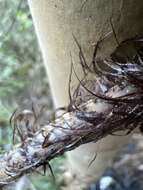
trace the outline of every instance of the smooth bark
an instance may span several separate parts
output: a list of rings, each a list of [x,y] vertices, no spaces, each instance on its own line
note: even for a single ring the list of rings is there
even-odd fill
[[[72,0],[29,0],[30,7],[43,56],[45,65],[47,71],[52,92],[55,105],[55,107],[67,106],[69,102],[68,91],[68,81],[70,70],[70,65],[71,61],[70,54],[71,53],[79,77],[82,78],[81,74],[82,72],[79,63],[79,50],[73,38],[73,33],[76,38],[81,46],[88,63],[90,63],[93,55],[94,46],[100,38],[109,33],[111,34],[103,41],[98,50],[98,56],[102,58],[107,57],[115,50],[119,43],[125,40],[143,34],[143,2],[139,0]],[[103,139],[99,144],[90,144],[82,147],[68,154],[70,166],[74,173],[79,173],[85,177],[90,176],[94,178],[100,175],[109,164],[116,153],[127,141],[128,137],[111,137]],[[87,170],[88,163],[97,151],[98,155],[93,166]],[[74,77],[72,83],[72,87],[76,86],[78,82]],[[114,27],[115,33],[112,31]],[[122,143],[118,143],[120,140]]]

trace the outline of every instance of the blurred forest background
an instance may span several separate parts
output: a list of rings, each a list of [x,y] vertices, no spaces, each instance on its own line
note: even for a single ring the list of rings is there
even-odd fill
[[[52,102],[47,78],[38,45],[27,1],[23,0],[0,0],[0,64],[0,149],[1,153],[8,150],[12,147],[12,128],[10,125],[9,120],[14,110],[18,108],[22,109],[31,107],[33,102],[35,107],[42,107],[43,105],[47,107],[46,112],[46,119],[48,120],[53,110]],[[52,190],[56,189],[55,185],[53,184],[53,180],[48,171],[46,176],[41,175],[36,173],[36,181],[34,175],[27,179],[29,180],[27,190]],[[62,183],[61,177],[59,177],[63,170],[63,166],[64,158],[59,158],[52,162],[52,167],[57,180],[58,186]]]

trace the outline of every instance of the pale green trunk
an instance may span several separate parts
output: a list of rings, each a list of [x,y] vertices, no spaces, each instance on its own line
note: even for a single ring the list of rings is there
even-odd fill
[[[56,107],[65,106],[69,103],[68,90],[68,81],[70,69],[70,61],[71,63],[70,52],[71,52],[76,68],[78,74],[81,78],[81,69],[79,65],[78,49],[73,39],[72,33],[74,34],[78,40],[89,63],[91,61],[94,45],[100,37],[112,31],[110,20],[111,18],[119,42],[139,35],[143,34],[143,1],[139,0],[38,0],[29,0],[31,10],[36,30],[43,55],[45,65],[48,75],[54,101]],[[92,143],[81,147],[68,154],[70,168],[72,168],[74,174],[78,172],[83,176],[97,178],[109,164],[111,159],[115,156],[117,150],[127,141],[128,137],[113,137],[113,136],[104,139],[96,145]],[[117,43],[113,34],[113,32],[105,41],[99,51],[98,55],[102,57],[108,56],[117,47]],[[87,169],[89,162],[97,151],[98,149],[98,155],[95,161],[91,167]],[[75,79],[72,86],[75,86],[77,82]],[[119,143],[120,140],[123,143]]]

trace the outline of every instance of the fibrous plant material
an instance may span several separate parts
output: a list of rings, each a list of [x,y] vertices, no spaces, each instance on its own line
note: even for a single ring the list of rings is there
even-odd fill
[[[38,122],[37,117],[33,109],[31,110],[24,110],[19,113],[15,112],[11,119],[14,126],[14,130],[20,138],[20,143],[14,146],[13,150],[0,156],[0,186],[2,186],[13,182],[21,176],[25,174],[33,171],[40,166],[44,165],[52,159],[83,144],[91,142],[96,142],[108,135],[118,135],[118,131],[123,131],[123,135],[127,135],[133,130],[138,127],[142,127],[143,119],[143,55],[141,50],[137,51],[135,55],[129,60],[123,63],[120,62],[112,58],[103,60],[97,60],[95,55],[91,63],[88,67],[83,56],[82,49],[80,49],[80,61],[82,61],[82,66],[86,71],[96,74],[96,79],[93,81],[87,81],[87,73],[84,72],[85,75],[83,80],[79,80],[79,85],[74,93],[67,113],[66,113],[51,123],[40,125]],[[106,70],[100,68],[103,64],[106,65]],[[38,127],[40,130],[35,131]],[[86,94],[86,96],[82,96],[82,94]],[[138,42],[142,44],[142,41]],[[75,69],[74,72],[76,76]]]

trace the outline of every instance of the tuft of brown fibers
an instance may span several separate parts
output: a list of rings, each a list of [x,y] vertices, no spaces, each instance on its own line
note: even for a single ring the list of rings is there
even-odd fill
[[[0,156],[0,186],[2,186],[13,182],[21,176],[27,173],[33,172],[38,167],[42,165],[45,169],[45,163],[49,163],[50,160],[67,152],[83,144],[91,142],[96,142],[108,135],[118,135],[118,131],[122,131],[123,135],[127,135],[136,128],[141,128],[143,125],[143,63],[142,38],[136,38],[128,40],[133,43],[137,43],[139,48],[137,50],[131,58],[122,59],[114,55],[107,59],[102,60],[97,58],[96,55],[98,48],[95,46],[92,62],[88,64],[85,59],[84,54],[77,40],[74,35],[75,42],[79,48],[79,57],[83,71],[84,76],[82,80],[80,80],[75,70],[73,61],[71,59],[71,73],[69,79],[69,88],[70,104],[67,109],[67,112],[60,117],[49,123],[44,123],[42,126],[38,121],[38,115],[36,115],[34,109],[21,111],[13,114],[11,120],[14,126],[14,137],[16,133],[19,138],[19,144],[14,147],[14,149],[5,154]],[[72,74],[74,74],[79,82],[80,83],[72,95],[71,93],[70,84]],[[96,76],[94,80],[87,79],[90,74]],[[100,40],[96,45],[100,46]],[[121,45],[125,43],[127,42],[122,42]]]
[[[128,42],[135,44],[138,47],[134,55],[130,58],[123,52],[123,60],[121,57],[117,57],[115,52],[111,56],[111,57],[103,60],[96,58],[97,51],[100,44],[104,38],[96,43],[92,61],[89,65],[86,61],[84,54],[80,45],[78,41],[75,36],[73,36],[76,44],[79,49],[79,54],[80,62],[83,72],[84,76],[82,80],[80,80],[75,70],[73,62],[71,60],[71,72],[73,71],[76,77],[79,82],[79,84],[72,97],[71,94],[69,95],[77,118],[96,125],[100,125],[100,129],[104,130],[104,136],[106,131],[106,135],[111,134],[113,135],[113,131],[118,131],[118,125],[121,130],[121,126],[123,126],[122,130],[126,130],[130,126],[131,126],[124,135],[128,134],[138,126],[142,132],[143,106],[143,41],[141,37],[137,37],[130,39],[126,40],[119,44],[118,48]],[[82,103],[91,100],[91,98],[94,103],[98,102],[107,104],[111,108],[100,113],[92,111],[87,111],[86,103],[84,107]],[[88,75],[93,74],[97,77],[93,80],[88,80]]]

